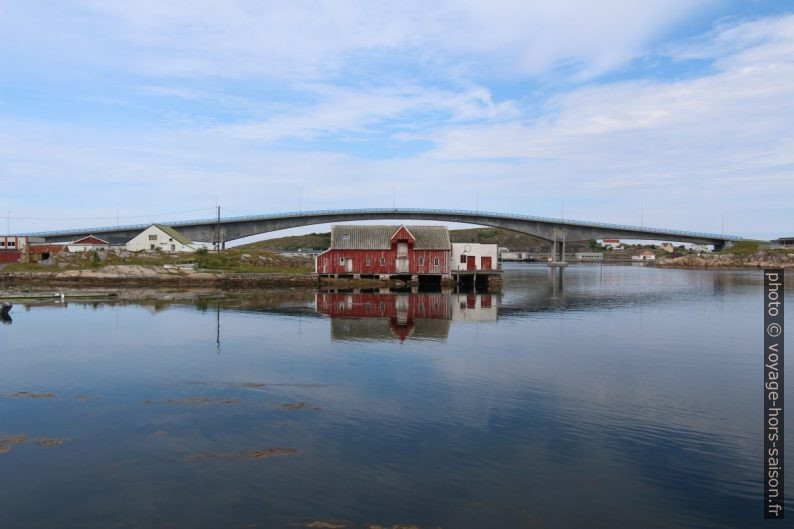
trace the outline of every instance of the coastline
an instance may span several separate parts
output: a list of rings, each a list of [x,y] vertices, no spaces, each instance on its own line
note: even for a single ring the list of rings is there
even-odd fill
[[[237,289],[242,288],[265,289],[296,288],[313,288],[317,286],[317,277],[313,274],[308,274],[225,272],[214,272],[186,270],[168,270],[156,267],[136,266],[111,266],[96,270],[87,270],[6,272],[0,271],[0,288],[27,286],[104,287],[204,287],[218,289]]]
[[[737,256],[730,254],[713,254],[705,256],[685,256],[673,258],[664,258],[654,262],[653,266],[664,268],[679,268],[696,269],[700,268],[743,269],[758,269],[773,268],[794,269],[794,258],[784,254],[777,253],[766,255]]]

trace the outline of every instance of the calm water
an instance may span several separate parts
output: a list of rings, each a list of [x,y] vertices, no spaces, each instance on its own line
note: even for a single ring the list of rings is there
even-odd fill
[[[583,266],[566,269],[563,287],[541,266],[517,266],[506,272],[502,295],[281,293],[184,303],[16,305],[12,324],[0,326],[0,435],[26,435],[26,442],[6,442],[0,457],[0,528],[250,528],[411,526],[455,528],[656,527],[762,527],[762,523],[761,274],[756,271],[688,271],[630,267]]]

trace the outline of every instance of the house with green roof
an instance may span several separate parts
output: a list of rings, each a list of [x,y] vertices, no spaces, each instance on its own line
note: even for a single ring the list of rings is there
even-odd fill
[[[201,248],[211,249],[212,243],[196,242],[191,241],[172,227],[161,224],[153,224],[126,243],[126,249],[130,251],[159,250],[166,252],[193,252]]]

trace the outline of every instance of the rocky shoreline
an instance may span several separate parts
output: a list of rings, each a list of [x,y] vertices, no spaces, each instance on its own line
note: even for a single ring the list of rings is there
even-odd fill
[[[317,277],[312,274],[213,272],[190,270],[168,270],[161,267],[153,267],[129,265],[110,266],[96,270],[71,270],[55,272],[0,272],[0,287],[18,287],[23,285],[40,286],[53,285],[77,287],[160,287],[178,286],[183,287],[209,287],[223,289],[256,288],[266,289],[277,288],[314,288],[318,285]]]
[[[794,269],[794,258],[778,252],[769,254],[760,254],[748,256],[738,256],[730,254],[709,254],[675,257],[677,258],[665,258],[655,262],[654,266],[666,268],[716,268],[739,269],[756,269],[775,268]]]

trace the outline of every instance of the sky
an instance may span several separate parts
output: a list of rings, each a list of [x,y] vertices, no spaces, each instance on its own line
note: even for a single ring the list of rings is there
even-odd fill
[[[65,0],[60,2],[0,0],[0,231],[18,232],[212,217],[218,203],[224,216],[338,208],[397,207],[470,209],[660,227],[767,238],[794,234],[794,2],[694,0],[435,1],[163,1]]]

